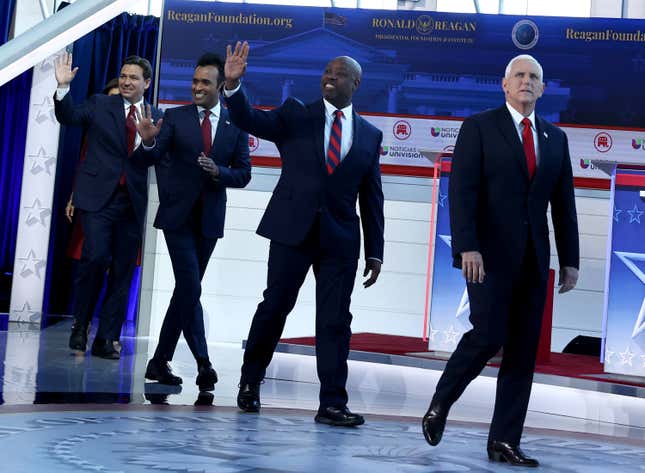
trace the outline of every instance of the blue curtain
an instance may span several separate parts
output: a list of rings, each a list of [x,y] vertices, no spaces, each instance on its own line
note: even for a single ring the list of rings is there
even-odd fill
[[[159,18],[152,16],[131,15],[124,13],[93,31],[74,43],[73,56],[73,65],[80,67],[71,87],[71,94],[76,102],[82,102],[89,96],[102,90],[108,81],[118,76],[123,61],[127,56],[136,54],[149,60],[155,70],[156,55],[159,26]],[[45,290],[44,313],[65,314],[70,313],[71,297],[72,262],[66,256],[66,250],[71,235],[71,227],[64,217],[64,209],[72,189],[72,185],[81,147],[82,131],[76,127],[66,127],[61,133],[57,166],[57,175],[53,202],[52,219],[52,227],[49,250],[49,260]],[[153,96],[153,86],[146,92],[149,102]]]
[[[17,223],[19,210],[19,201],[24,155],[24,147],[32,72],[28,71],[0,88],[0,247],[0,312],[5,311],[8,304],[8,291],[10,275],[13,269]],[[0,4],[0,46],[7,41],[16,4],[16,0],[3,0]]]
[[[8,38],[14,12],[16,4],[16,0],[3,0],[0,4],[0,45],[4,44]]]

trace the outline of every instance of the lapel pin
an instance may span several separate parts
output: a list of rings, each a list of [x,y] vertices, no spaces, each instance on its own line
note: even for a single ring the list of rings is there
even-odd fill
[[[228,120],[225,121],[226,125],[230,125],[230,121]]]
[[[548,138],[548,136],[547,132],[543,132],[544,137],[547,138]]]

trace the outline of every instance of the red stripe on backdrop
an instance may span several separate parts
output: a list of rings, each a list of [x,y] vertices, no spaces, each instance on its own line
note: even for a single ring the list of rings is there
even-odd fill
[[[616,173],[616,185],[632,186],[636,187],[640,187],[645,189],[645,175],[639,174],[628,174]]]
[[[382,174],[415,177],[432,177],[434,172],[432,167],[416,166],[401,166],[388,164],[384,164],[380,166]],[[610,190],[610,183],[609,179],[597,178],[574,177],[574,184],[576,188],[581,188],[603,190]],[[252,166],[277,168],[281,167],[281,161],[278,157],[260,156],[252,156]],[[451,161],[442,162],[441,172],[451,172]]]

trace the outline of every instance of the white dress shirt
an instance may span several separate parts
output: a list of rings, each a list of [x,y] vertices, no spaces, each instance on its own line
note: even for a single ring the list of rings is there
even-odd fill
[[[511,115],[517,132],[521,143],[523,143],[522,135],[524,126],[521,122],[525,117],[511,106],[507,101],[506,105]],[[535,121],[535,113],[533,110],[527,118],[531,121],[531,130],[533,137],[533,142],[535,150],[536,160],[536,166],[538,166],[540,161],[539,149],[538,142],[538,136]]]
[[[353,126],[352,103],[346,107],[341,109],[343,116],[341,119],[342,128],[341,141],[341,154],[340,159],[343,160],[348,153],[352,145],[353,135]],[[325,107],[325,118],[324,141],[324,155],[327,156],[332,125],[334,120],[334,112],[338,109],[333,105],[323,98],[323,100]]]

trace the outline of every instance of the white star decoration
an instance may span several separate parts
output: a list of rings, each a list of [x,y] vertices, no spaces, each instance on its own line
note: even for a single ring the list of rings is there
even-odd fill
[[[32,248],[28,253],[26,257],[20,258],[16,258],[22,262],[22,267],[19,273],[21,277],[25,278],[33,274],[41,280],[40,270],[47,265],[43,260],[36,258],[35,253]]]
[[[32,226],[38,224],[43,225],[41,226],[46,227],[48,222],[47,218],[51,215],[51,210],[48,208],[42,206],[40,201],[37,197],[31,206],[24,207],[28,212],[24,222],[29,226]]]
[[[608,347],[606,347],[605,352],[605,356],[604,360],[605,364],[611,364],[612,362],[612,357],[614,356],[615,352],[610,350]]]
[[[44,97],[42,103],[37,104],[37,103],[32,104],[32,107],[34,107],[35,113],[35,120],[38,124],[42,124],[43,122],[50,121],[55,124],[56,120],[54,110],[53,98],[48,96]]]
[[[632,360],[634,356],[634,353],[630,351],[629,347],[628,345],[624,352],[620,352],[621,360],[621,364],[623,365],[627,365],[632,366]]]
[[[614,220],[617,222],[619,222],[619,215],[624,211],[621,209],[615,209],[614,212]]]
[[[10,312],[13,320],[19,322],[34,322],[38,318],[39,312],[33,310],[28,302],[25,302],[20,310],[12,309]]]
[[[45,171],[49,175],[51,175],[51,166],[56,164],[56,157],[52,156],[48,156],[44,148],[41,146],[36,154],[31,154],[27,157],[31,160],[30,172],[34,175],[36,175],[43,171]]]
[[[637,267],[634,261],[645,261],[645,253],[632,253],[615,251],[614,253],[627,267],[644,285],[645,283],[645,274],[641,269]],[[645,330],[645,299],[644,297],[632,334],[632,338],[634,338]]]
[[[470,310],[467,289],[464,289],[460,303],[456,311],[455,318],[458,318],[465,315],[467,318],[470,314]]]
[[[636,222],[640,224],[641,223],[640,218],[643,213],[645,213],[644,211],[640,211],[637,205],[635,204],[634,203],[634,208],[631,210],[627,210],[627,212],[630,216],[630,220],[629,223],[633,223]]]
[[[461,334],[455,330],[453,325],[451,325],[448,330],[444,332],[445,339],[444,342],[448,344],[455,345],[457,344],[457,337]]]
[[[432,328],[432,326],[430,323],[429,330],[429,337],[430,341],[434,341],[436,336],[440,331]]]
[[[448,195],[446,194],[442,194],[440,191],[439,194],[439,204],[442,208],[443,207],[445,206],[445,202],[448,197]]]

